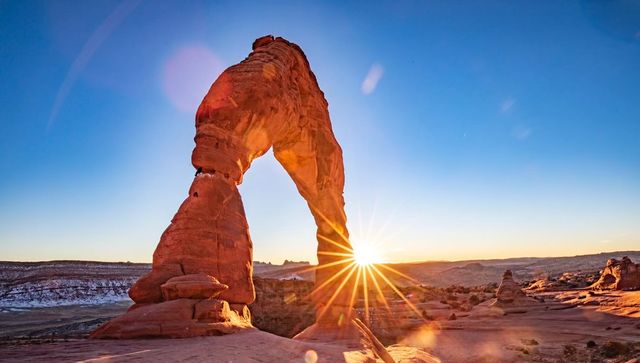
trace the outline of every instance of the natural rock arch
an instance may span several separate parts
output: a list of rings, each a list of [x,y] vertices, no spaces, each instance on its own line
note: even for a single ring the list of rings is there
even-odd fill
[[[330,282],[329,278],[345,266],[338,262],[346,257],[339,256],[350,252],[343,195],[344,179],[342,151],[332,131],[327,102],[303,52],[298,46],[284,39],[265,36],[254,41],[253,51],[245,60],[225,70],[212,85],[197,111],[195,145],[192,156],[192,164],[198,171],[186,199],[163,234],[153,256],[152,271],[138,280],[128,293],[137,306],[176,303],[163,300],[163,284],[176,276],[193,275],[189,282],[177,281],[188,291],[204,281],[219,290],[217,298],[228,302],[230,310],[245,319],[250,319],[246,305],[254,301],[255,295],[252,279],[252,244],[241,198],[237,188],[253,160],[272,148],[276,158],[285,169],[306,201],[317,225],[318,259],[320,268],[316,270],[316,285],[325,289],[314,295],[319,306],[326,302],[341,281]],[[328,314],[324,314],[318,326],[334,326],[343,312],[351,308],[346,290],[334,298]],[[127,337],[114,322],[94,337]],[[196,274],[212,276],[228,287],[225,291],[205,278]],[[197,310],[196,301],[190,306]]]

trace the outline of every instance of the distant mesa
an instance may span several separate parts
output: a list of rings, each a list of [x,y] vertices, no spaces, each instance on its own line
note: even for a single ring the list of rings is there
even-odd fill
[[[326,100],[303,52],[295,43],[268,35],[256,40],[248,57],[241,62],[226,69],[213,84],[197,110],[195,123],[196,131],[192,161],[196,174],[187,197],[162,235],[153,256],[152,270],[140,278],[128,292],[135,304],[128,313],[113,320],[93,333],[93,338],[182,337],[222,334],[252,328],[248,305],[256,299],[253,281],[252,244],[243,204],[237,187],[254,160],[272,149],[275,157],[284,168],[307,203],[317,226],[318,255],[319,267],[315,281],[320,290],[313,296],[318,309],[331,298],[331,307],[303,338],[313,339],[316,332],[323,334],[337,330],[341,319],[351,311],[350,296],[346,289],[333,295],[341,281],[329,279],[342,269],[344,251],[351,251],[344,209],[344,176],[342,151],[333,133]],[[286,260],[284,264],[298,264]]]
[[[629,257],[625,256],[620,260],[613,258],[609,259],[605,267],[602,271],[598,280],[591,286],[593,289],[606,290],[631,290],[640,289],[640,264],[633,263]]]
[[[308,261],[295,261],[291,260],[291,261],[285,259],[283,263],[284,266],[289,265],[310,265],[310,262]]]
[[[470,270],[482,270],[486,268],[485,266],[480,263],[476,262],[472,263],[470,263],[465,265],[463,268]]]

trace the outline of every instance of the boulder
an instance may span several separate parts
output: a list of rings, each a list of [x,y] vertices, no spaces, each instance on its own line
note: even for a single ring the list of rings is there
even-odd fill
[[[166,301],[182,298],[197,299],[206,299],[220,295],[223,291],[227,290],[228,286],[220,283],[216,278],[202,273],[197,274],[190,274],[171,278],[165,283],[161,287],[163,298]]]
[[[143,276],[130,288],[128,293],[131,299],[138,304],[155,303],[163,301],[163,297],[161,289],[161,285],[172,277],[184,275],[182,268],[180,264],[164,264],[162,265],[153,266],[151,271]]]

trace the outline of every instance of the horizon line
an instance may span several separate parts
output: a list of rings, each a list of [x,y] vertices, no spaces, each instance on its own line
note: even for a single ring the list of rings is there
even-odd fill
[[[503,260],[532,259],[561,258],[569,258],[585,256],[620,253],[618,254],[631,253],[640,253],[640,250],[616,250],[614,251],[603,251],[595,253],[591,253],[570,255],[540,256],[520,256],[497,258],[483,258],[473,259],[451,260],[419,260],[400,262],[385,262],[377,263],[377,265],[417,264],[424,263],[445,263],[468,262],[490,261]],[[151,265],[153,261],[145,262],[132,261],[86,260],[60,259],[56,259],[52,260],[0,260],[0,263],[41,263],[80,262],[91,263],[114,264],[136,264],[140,265],[145,264]],[[253,263],[260,262],[258,263],[277,265],[284,265],[284,262],[279,264],[268,261],[258,261],[254,260]],[[310,266],[315,266],[317,264],[313,264],[309,261],[298,261],[299,263],[308,262]]]

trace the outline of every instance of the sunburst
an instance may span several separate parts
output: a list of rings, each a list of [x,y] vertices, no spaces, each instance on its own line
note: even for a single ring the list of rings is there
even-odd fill
[[[382,262],[382,253],[379,249],[377,245],[369,242],[364,242],[352,241],[353,253],[353,258],[356,263],[359,267],[364,267],[369,265],[373,265]]]
[[[305,272],[330,268],[336,270],[327,279],[319,283],[311,293],[315,300],[323,304],[318,313],[318,321],[322,318],[332,306],[341,293],[348,298],[349,307],[346,318],[350,318],[351,312],[360,298],[363,303],[362,318],[368,326],[371,322],[372,309],[382,307],[387,313],[392,314],[392,308],[383,290],[387,288],[399,297],[405,307],[419,318],[423,320],[421,312],[400,290],[394,282],[400,279],[410,281],[413,285],[420,286],[419,282],[413,278],[399,271],[385,262],[384,250],[380,242],[376,242],[382,232],[378,231],[375,235],[371,233],[374,223],[370,221],[367,233],[363,234],[365,238],[348,238],[340,231],[334,228],[341,241],[335,241],[323,236],[321,238],[329,242],[329,246],[336,247],[329,251],[318,251],[319,255],[336,257],[335,261],[318,265],[305,270]],[[366,238],[372,235],[374,238]],[[389,224],[385,223],[382,228]]]

